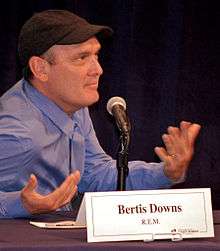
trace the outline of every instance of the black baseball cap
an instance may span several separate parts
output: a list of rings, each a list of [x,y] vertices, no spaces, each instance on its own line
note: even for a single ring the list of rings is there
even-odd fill
[[[19,36],[18,45],[18,53],[20,60],[22,66],[27,66],[29,59],[33,56],[39,56],[41,55],[54,45],[62,45],[75,44],[83,42],[96,35],[100,38],[104,38],[108,37],[112,35],[113,31],[110,27],[106,26],[96,25],[88,23],[86,20],[69,11],[65,10],[47,10],[35,14],[24,24],[22,28]]]

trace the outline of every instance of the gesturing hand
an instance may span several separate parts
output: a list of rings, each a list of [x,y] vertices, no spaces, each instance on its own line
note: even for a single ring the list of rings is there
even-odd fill
[[[193,124],[189,122],[182,121],[180,124],[180,128],[176,127],[168,127],[168,133],[163,135],[162,138],[166,148],[160,147],[155,147],[155,151],[158,156],[165,164],[164,171],[166,176],[175,181],[181,178],[185,173],[193,156],[194,152],[194,146],[195,140],[199,133],[201,127],[197,124]]]
[[[79,181],[80,175],[79,171],[75,171],[75,172],[69,175],[59,187],[49,194],[44,196],[36,192],[35,190],[37,186],[37,181],[36,176],[32,174],[29,179],[27,185],[22,189],[21,194],[21,198],[23,205],[28,211],[29,213],[34,214],[45,213],[54,211],[59,208],[70,202],[77,190],[77,185]]]

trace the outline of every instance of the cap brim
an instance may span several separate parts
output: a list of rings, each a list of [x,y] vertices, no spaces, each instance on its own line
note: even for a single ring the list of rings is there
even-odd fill
[[[69,44],[74,44],[83,42],[94,36],[96,36],[100,39],[104,39],[109,37],[112,36],[113,32],[113,31],[110,27],[106,26],[92,25],[89,24],[88,26],[84,27],[84,29],[81,29],[76,32],[75,30],[71,31],[55,44],[59,44],[62,45]]]

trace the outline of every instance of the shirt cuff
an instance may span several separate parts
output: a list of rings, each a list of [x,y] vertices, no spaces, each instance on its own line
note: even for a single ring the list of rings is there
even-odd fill
[[[0,193],[0,217],[9,218],[15,218],[30,217],[31,215],[24,207],[21,200],[21,192],[19,191],[17,192],[6,192]]]
[[[174,181],[172,181],[173,185],[177,184],[182,183],[185,181],[186,177],[186,173],[184,173],[178,180]]]

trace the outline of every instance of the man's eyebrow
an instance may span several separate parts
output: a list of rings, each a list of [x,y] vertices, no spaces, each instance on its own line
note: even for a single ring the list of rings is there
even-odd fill
[[[83,48],[82,50],[77,53],[77,55],[89,55],[94,53],[97,54],[100,52],[101,48],[102,47],[98,47],[93,51],[88,48]]]

